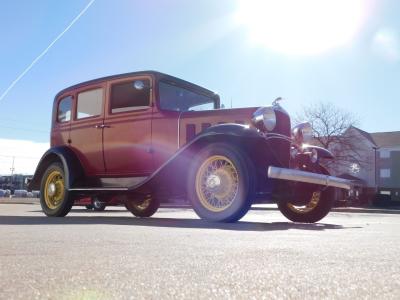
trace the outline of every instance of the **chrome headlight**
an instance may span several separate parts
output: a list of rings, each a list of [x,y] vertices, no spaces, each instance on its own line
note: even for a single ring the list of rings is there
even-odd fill
[[[310,123],[306,122],[296,125],[292,130],[292,134],[293,138],[297,144],[307,143],[307,142],[311,141],[312,137],[312,128]]]
[[[276,115],[273,107],[268,106],[270,107],[261,107],[256,110],[253,114],[252,122],[257,128],[263,131],[271,131],[275,128],[276,124]]]

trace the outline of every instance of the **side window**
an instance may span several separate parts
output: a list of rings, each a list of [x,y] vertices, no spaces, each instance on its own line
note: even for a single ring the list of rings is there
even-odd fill
[[[125,112],[143,108],[146,108],[150,106],[150,80],[135,80],[133,81],[115,84],[111,86],[111,100],[110,98],[111,106],[111,113]]]
[[[101,114],[103,102],[103,88],[86,91],[78,94],[77,103],[77,119],[87,118],[89,117],[102,115]]]
[[[72,97],[70,96],[68,96],[64,98],[59,102],[58,107],[57,121],[60,122],[66,122],[70,121],[71,117]]]

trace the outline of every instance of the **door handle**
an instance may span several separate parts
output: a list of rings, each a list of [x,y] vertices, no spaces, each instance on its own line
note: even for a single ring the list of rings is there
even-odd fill
[[[107,128],[111,128],[111,126],[103,124],[99,124],[101,125],[95,125],[94,128],[100,129]]]

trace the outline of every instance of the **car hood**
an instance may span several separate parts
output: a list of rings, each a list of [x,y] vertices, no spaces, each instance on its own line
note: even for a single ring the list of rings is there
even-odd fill
[[[179,122],[180,146],[185,144],[192,139],[198,134],[209,127],[214,125],[228,123],[233,123],[247,125],[251,125],[251,119],[253,114],[259,107],[251,107],[249,108],[221,109],[216,110],[202,111],[192,111],[184,112],[181,114]]]

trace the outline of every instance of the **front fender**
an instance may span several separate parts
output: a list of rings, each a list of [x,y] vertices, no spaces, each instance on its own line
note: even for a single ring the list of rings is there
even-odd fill
[[[51,148],[45,152],[40,160],[36,169],[33,177],[28,185],[28,190],[39,190],[40,188],[42,178],[46,170],[52,163],[57,162],[62,163],[65,175],[65,183],[67,190],[74,185],[74,183],[84,176],[84,172],[78,159],[72,150],[67,147],[60,146]]]
[[[271,156],[265,150],[268,146],[263,136],[256,130],[247,126],[239,124],[220,124],[208,128],[199,134],[192,140],[181,148],[167,161],[140,185],[128,188],[133,191],[160,189],[164,189],[172,190],[170,187],[173,187],[173,192],[177,194],[184,194],[186,189],[186,181],[189,169],[196,154],[202,148],[213,143],[223,142],[243,152],[256,167],[256,180],[266,178],[266,168],[262,167],[269,165],[264,160]]]

